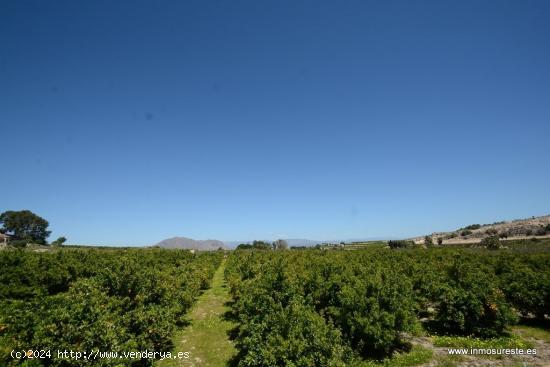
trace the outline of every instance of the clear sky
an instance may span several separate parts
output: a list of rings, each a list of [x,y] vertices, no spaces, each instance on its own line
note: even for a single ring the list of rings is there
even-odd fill
[[[0,149],[2,156],[0,211],[29,209],[51,221],[52,239],[64,234],[72,244],[150,244],[175,235],[226,240],[289,238],[334,239],[417,235],[469,225],[550,213],[550,2],[545,0],[399,1],[47,1],[5,0],[0,2]]]

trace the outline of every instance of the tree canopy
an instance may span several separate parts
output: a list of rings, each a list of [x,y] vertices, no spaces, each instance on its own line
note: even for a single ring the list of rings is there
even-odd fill
[[[236,249],[240,250],[243,249],[250,249],[267,250],[271,249],[271,245],[267,242],[264,241],[254,240],[252,244],[247,243],[239,244]]]
[[[66,238],[62,236],[63,237],[60,237],[56,240],[51,243],[52,246],[61,246],[66,242]]]
[[[28,210],[24,210],[20,211],[7,211],[1,214],[0,215],[0,223],[2,226],[2,231],[12,236],[16,240],[25,241],[40,244],[47,244],[46,240],[49,236],[51,232],[47,230],[49,225],[48,221],[32,212]]]

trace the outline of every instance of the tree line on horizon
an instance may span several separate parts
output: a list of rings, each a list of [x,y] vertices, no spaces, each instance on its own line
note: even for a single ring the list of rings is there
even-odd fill
[[[289,248],[287,241],[282,239],[278,239],[272,243],[265,241],[255,240],[251,243],[244,243],[240,244],[235,248],[238,250],[245,250],[249,249],[262,250],[285,250]]]

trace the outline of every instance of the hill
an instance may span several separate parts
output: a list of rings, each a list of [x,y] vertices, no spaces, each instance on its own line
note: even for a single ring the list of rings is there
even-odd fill
[[[437,238],[442,238],[444,244],[455,244],[480,242],[484,238],[489,236],[496,235],[501,238],[512,239],[521,239],[535,237],[550,237],[550,215],[547,216],[533,217],[526,219],[518,219],[510,221],[504,221],[487,224],[472,224],[456,230],[448,232],[435,232],[428,235],[432,237],[433,242],[437,244]],[[424,243],[424,236],[411,238],[416,243]]]
[[[196,250],[209,251],[218,250],[219,248],[226,249],[226,248],[223,242],[218,240],[195,240],[190,238],[182,237],[175,237],[166,239],[156,244],[156,246],[163,248],[172,249],[183,249]]]

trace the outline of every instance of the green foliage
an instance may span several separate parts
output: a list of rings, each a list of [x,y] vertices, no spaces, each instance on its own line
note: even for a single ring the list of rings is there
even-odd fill
[[[412,285],[409,280],[388,269],[378,269],[367,276],[350,277],[342,287],[336,298],[331,302],[331,306],[327,308],[326,313],[344,333],[353,347],[360,355],[369,357],[380,358],[391,355],[395,350],[403,345],[400,334],[404,331],[412,331],[415,321]]]
[[[388,243],[389,247],[393,249],[403,248],[407,248],[414,247],[415,245],[414,241],[410,240],[389,240]]]
[[[487,248],[492,250],[496,250],[500,248],[500,241],[498,236],[494,235],[494,236],[487,237],[481,240],[481,245],[486,247]]]
[[[2,232],[11,234],[15,240],[41,244],[47,244],[46,240],[51,232],[47,230],[49,223],[44,219],[28,210],[23,210],[21,211],[7,211],[1,214],[0,215],[0,224],[3,224]]]
[[[19,249],[21,249],[27,246],[28,241],[26,240],[14,239],[16,240],[11,240],[8,242],[10,246]]]
[[[431,236],[425,236],[424,239],[424,244],[429,247],[429,246],[433,246],[433,240]]]
[[[456,336],[434,336],[434,346],[441,347],[463,348],[472,349],[513,349],[517,348],[522,349],[526,349],[533,348],[533,344],[529,342],[517,335],[511,334],[512,335],[493,338],[482,339],[470,337]]]
[[[440,245],[440,247],[443,243],[443,237],[438,237],[437,240],[438,245]]]
[[[350,251],[235,252],[229,257],[226,276],[234,302],[232,310],[240,325],[236,340],[241,365],[254,366],[310,365],[317,366],[330,364],[361,365],[395,365],[400,352],[408,348],[401,335],[414,332],[418,329],[418,318],[427,319],[426,326],[437,335],[479,338],[505,338],[517,318],[516,311],[543,317],[548,307],[548,277],[550,266],[550,253],[524,253],[496,252],[478,248],[462,250],[439,248],[424,250],[388,251],[382,248]],[[311,335],[320,335],[314,347]],[[319,362],[319,354],[331,357]],[[312,324],[311,328],[304,331],[304,323]],[[325,343],[326,338],[334,340],[330,346]]]
[[[514,331],[520,334],[523,338],[530,339],[534,339],[542,341],[546,343],[550,343],[550,329],[542,327],[538,327],[523,325],[518,325],[514,327]]]
[[[467,236],[473,233],[472,231],[467,229],[468,230],[464,230],[460,232],[460,235],[463,237]]]
[[[254,240],[252,244],[252,248],[257,249],[267,250],[271,249],[271,245],[267,242],[263,241]]]
[[[52,246],[61,246],[66,242],[66,238],[64,237],[59,237],[59,238],[51,243]]]
[[[345,366],[348,359],[349,351],[341,342],[341,333],[329,324],[310,307],[304,304],[299,298],[291,300],[286,307],[276,303],[270,305],[261,311],[269,311],[260,322],[245,322],[240,331],[237,345],[240,350],[238,366]]]
[[[365,266],[364,257],[354,258],[346,252],[315,252],[307,251],[252,253],[235,253],[230,257],[226,274],[235,301],[233,308],[241,324],[237,345],[241,352],[241,360],[249,361],[247,365],[254,365],[251,361],[260,361],[255,365],[290,365],[277,360],[258,359],[258,353],[269,343],[264,340],[269,335],[270,340],[285,340],[289,337],[287,328],[280,329],[280,325],[287,325],[280,319],[273,320],[274,315],[281,315],[293,325],[311,324],[316,328],[305,334],[293,334],[292,345],[309,345],[313,342],[310,334],[324,336],[333,341],[327,345],[320,336],[316,342],[321,344],[300,350],[300,356],[310,348],[332,358],[323,362],[299,364],[324,366],[329,362],[336,365],[343,361],[342,352],[348,350],[344,355],[380,358],[390,355],[403,346],[402,332],[414,330],[416,319],[412,283],[398,272],[381,264]],[[292,310],[299,308],[301,312],[295,314]],[[320,360],[316,357],[312,361]]]
[[[497,273],[499,277],[501,285],[506,297],[516,310],[520,312],[524,317],[533,316],[543,321],[550,308],[550,258],[540,255],[525,255],[521,257],[514,255],[502,256],[496,265]]]
[[[418,331],[420,318],[425,325],[443,343],[450,340],[497,345],[509,341],[508,332],[518,313],[539,323],[547,318],[550,307],[550,253],[542,240],[536,244],[525,241],[508,241],[506,250],[491,251],[478,247],[459,249],[439,247],[419,251],[407,240],[404,251],[390,251],[382,247],[351,251],[234,251],[227,260],[225,275],[232,299],[231,314],[238,325],[235,342],[239,352],[236,364],[242,366],[353,366],[359,365],[406,366],[425,357],[411,352],[403,336]],[[220,252],[193,254],[187,251],[153,249],[143,250],[86,250],[62,248],[45,254],[13,249],[0,252],[0,366],[29,365],[6,355],[12,349],[92,349],[127,351],[146,350],[166,351],[171,349],[173,332],[197,297],[208,285],[224,254]],[[102,360],[100,366],[149,366],[153,362],[145,360]],[[69,364],[58,360],[35,360],[33,366],[64,366]],[[70,365],[89,365],[74,360]]]
[[[172,346],[171,338],[176,326],[183,321],[183,317],[201,290],[206,288],[223,255],[217,252],[194,255],[186,251],[176,251],[152,249],[148,250],[74,250],[58,250],[54,253],[37,253],[25,251],[4,251],[0,253],[0,325],[0,350],[23,349],[57,349],[119,351],[135,351],[146,350],[169,351]],[[115,360],[101,360],[101,366],[138,366],[149,365],[149,361]],[[66,366],[66,362],[55,359],[36,361],[37,365]],[[0,355],[0,365],[18,365],[21,361],[11,359],[10,355]],[[70,362],[73,366],[88,365],[86,360]]]
[[[411,350],[405,353],[399,353],[395,355],[390,358],[387,358],[382,361],[370,361],[366,363],[362,363],[360,367],[403,367],[416,366],[421,365],[430,361],[433,355],[432,350],[420,346],[414,345]]]
[[[252,249],[252,245],[247,243],[241,243],[243,244],[239,244],[236,248],[236,250],[243,250]]]
[[[508,327],[517,321],[514,311],[506,301],[504,294],[500,288],[497,278],[491,273],[490,269],[485,269],[480,265],[476,266],[473,262],[465,262],[458,259],[447,271],[447,280],[439,284],[435,292],[437,297],[438,311],[434,320],[435,329],[444,334],[472,335],[484,337],[494,337],[505,333]]]
[[[262,250],[268,250],[272,249],[272,245],[267,242],[263,241],[254,240],[252,244],[247,243],[241,244],[238,245],[236,249],[239,250],[253,249]]]
[[[475,230],[481,228],[481,225],[479,224],[471,224],[473,225],[469,225],[463,228],[465,230]]]
[[[543,236],[549,234],[550,234],[550,223],[545,226],[542,226],[538,229],[537,230],[535,234],[538,236]]]

